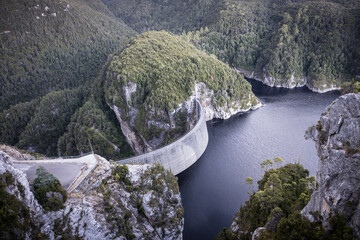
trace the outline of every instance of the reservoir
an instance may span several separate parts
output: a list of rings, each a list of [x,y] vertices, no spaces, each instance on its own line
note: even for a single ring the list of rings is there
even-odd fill
[[[315,125],[320,118],[321,113],[325,111],[326,107],[339,96],[339,92],[330,92],[321,94],[312,92],[305,87],[293,89],[277,88],[265,86],[260,81],[248,80],[252,85],[253,91],[265,106],[253,111],[235,116],[227,120],[216,120],[207,122],[209,137],[208,147],[200,159],[190,168],[178,175],[181,195],[185,213],[184,240],[200,240],[214,239],[224,227],[229,227],[235,214],[248,198],[249,187],[245,183],[246,177],[252,177],[255,183],[260,179],[263,172],[260,166],[261,162],[269,158],[281,157],[288,163],[300,162],[304,167],[310,171],[310,175],[315,175],[318,163],[318,158],[315,147],[315,143],[311,140],[305,140],[304,135],[308,127]]]

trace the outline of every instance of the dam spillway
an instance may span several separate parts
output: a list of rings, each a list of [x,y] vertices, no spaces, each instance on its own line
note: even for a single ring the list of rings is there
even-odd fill
[[[122,164],[150,164],[157,163],[161,164],[164,168],[170,171],[175,175],[179,174],[188,168],[193,164],[199,159],[206,149],[209,140],[205,116],[205,114],[200,103],[196,100],[198,114],[197,115],[198,119],[196,125],[187,133],[179,139],[172,143],[163,147],[150,152],[123,160],[116,161],[117,163]]]

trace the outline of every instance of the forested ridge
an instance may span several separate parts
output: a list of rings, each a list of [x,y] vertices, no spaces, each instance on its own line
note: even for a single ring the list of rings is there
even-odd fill
[[[274,78],[269,82],[277,85],[289,86],[290,81],[303,84],[306,77],[309,86],[320,90],[335,85],[339,86],[341,82],[355,77],[360,71],[360,48],[358,43],[360,39],[360,10],[358,2],[345,1],[341,3],[320,1],[295,1],[288,3],[277,1],[227,1],[226,9],[221,12],[220,20],[215,24],[209,27],[209,31],[202,34],[196,39],[192,40],[195,44],[204,49],[215,54],[224,61],[235,67],[250,71],[255,71],[255,75],[262,79],[269,77]]]
[[[240,75],[231,70],[228,66],[240,69],[260,79],[267,79],[267,84],[290,86],[306,84],[311,88],[320,90],[338,86],[344,81],[354,80],[344,88],[351,89],[358,85],[360,70],[360,1],[344,0],[320,1],[300,0],[283,2],[278,0],[224,0],[220,1],[208,0],[159,1],[151,0],[128,1],[107,0],[21,1],[2,1],[0,12],[0,112],[0,141],[5,143],[51,155],[74,155],[86,152],[92,148],[98,153],[110,158],[119,158],[131,155],[132,151],[127,144],[115,115],[107,103],[119,105],[124,113],[129,111],[120,92],[121,88],[130,82],[137,83],[139,88],[132,97],[131,106],[138,108],[139,113],[134,121],[137,131],[147,140],[159,136],[159,130],[145,121],[157,119],[168,124],[170,112],[189,97],[194,89],[194,83],[204,82],[208,88],[213,89],[215,102],[220,107],[234,100],[242,100],[245,104],[250,88]],[[170,131],[163,144],[170,142],[187,130],[184,123],[188,120],[181,110],[174,118],[176,127]],[[162,32],[145,34],[132,39],[138,33],[162,28],[177,35]],[[161,108],[161,114],[149,116],[150,108]],[[118,82],[112,80],[119,76]],[[116,51],[115,56],[108,56]]]
[[[268,0],[263,1],[257,0],[248,1],[244,0],[224,0],[215,2],[211,0],[163,1],[140,0],[136,1],[120,1],[110,0],[105,2],[114,14],[123,18],[126,23],[138,31],[143,31],[164,29],[176,33],[183,31],[182,35],[200,49],[216,55],[231,66],[245,70],[248,74],[263,80],[268,84],[289,87],[306,84],[314,90],[324,90],[335,86],[339,87],[344,81],[348,81],[360,74],[360,28],[360,5],[358,1],[348,0],[339,1],[301,0],[290,1]]]
[[[98,72],[106,60],[108,55],[116,49],[123,40],[136,33],[115,17],[100,0],[84,1],[75,0],[53,1],[46,0],[42,1],[25,1],[15,0],[13,1],[2,1],[0,11],[0,64],[1,68],[0,83],[0,111],[14,104],[31,100],[52,91],[76,87],[87,83],[97,76]]]
[[[190,31],[200,29],[200,27],[216,22],[219,14],[219,9],[222,8],[224,0],[183,0],[179,1],[153,0],[139,0],[135,1],[131,0],[124,0],[120,1],[116,0],[103,0],[103,1],[115,15],[120,18],[129,26],[139,32],[143,32],[151,30],[166,30],[178,34],[184,31]]]

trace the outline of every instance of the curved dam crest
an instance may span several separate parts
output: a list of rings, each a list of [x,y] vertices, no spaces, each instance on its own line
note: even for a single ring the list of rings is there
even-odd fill
[[[172,143],[156,150],[140,155],[132,157],[127,159],[116,161],[116,163],[123,164],[129,164],[133,163],[138,164],[150,164],[157,163],[161,164],[164,168],[170,171],[175,175],[179,174],[188,168],[198,160],[202,155],[205,151],[207,147],[209,138],[207,128],[204,110],[202,108],[201,104],[196,100],[198,115],[198,119],[196,124],[189,132],[179,139]]]

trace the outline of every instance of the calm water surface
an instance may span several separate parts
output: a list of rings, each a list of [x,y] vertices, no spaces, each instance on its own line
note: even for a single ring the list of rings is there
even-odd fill
[[[257,81],[250,80],[254,92],[260,99],[265,106],[254,111],[233,117],[227,120],[214,122],[208,122],[209,144],[203,156],[190,168],[178,176],[183,205],[185,210],[185,217],[184,240],[192,240],[213,239],[222,229],[230,225],[235,214],[248,198],[248,187],[245,183],[245,179],[250,176],[256,183],[262,173],[260,163],[268,158],[282,157],[287,163],[300,161],[309,171],[311,175],[315,175],[318,162],[314,141],[304,139],[304,133],[309,126],[316,124],[321,114],[329,104],[340,95],[335,92],[321,94],[312,92],[306,88],[291,89],[275,88],[268,87]]]

